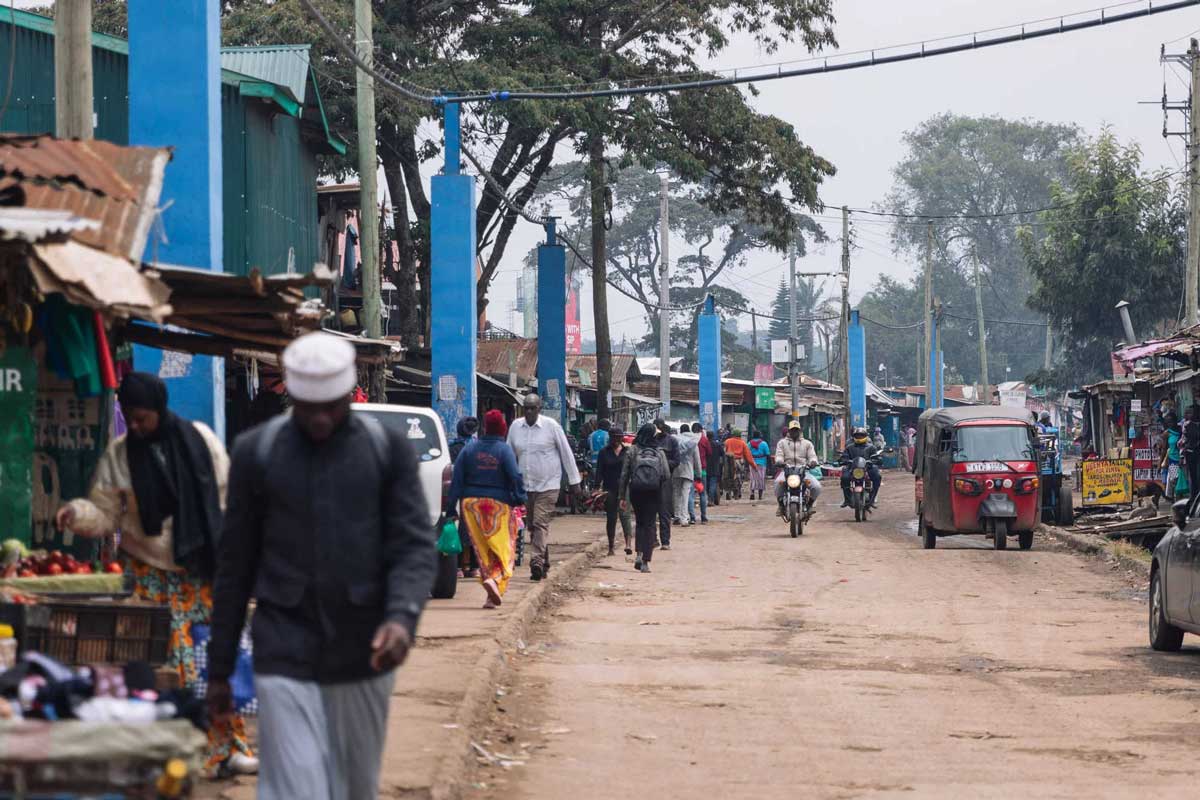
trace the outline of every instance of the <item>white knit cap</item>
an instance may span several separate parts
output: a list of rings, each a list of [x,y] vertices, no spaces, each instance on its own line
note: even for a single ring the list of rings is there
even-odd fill
[[[355,349],[347,340],[327,333],[313,332],[297,338],[284,351],[282,358],[287,390],[291,397],[302,402],[323,403],[335,401],[349,395],[356,385]]]

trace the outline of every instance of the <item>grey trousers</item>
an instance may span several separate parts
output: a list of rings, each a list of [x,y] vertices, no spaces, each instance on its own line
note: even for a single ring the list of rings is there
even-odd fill
[[[550,529],[550,523],[553,518],[559,491],[557,489],[541,492],[531,491],[527,492],[527,509],[526,524],[530,534],[531,555],[530,563],[544,566],[549,563],[548,551],[547,547]]]
[[[394,671],[361,681],[324,685],[271,675],[255,675],[255,687],[259,705],[258,722],[260,769],[257,800],[372,800],[377,797],[382,750],[385,740],[387,713],[395,677]]]

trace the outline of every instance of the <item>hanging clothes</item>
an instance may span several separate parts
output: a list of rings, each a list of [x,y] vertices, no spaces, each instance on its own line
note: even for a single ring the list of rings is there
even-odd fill
[[[356,247],[359,239],[359,235],[354,225],[348,223],[345,230],[344,246],[343,251],[342,282],[343,286],[348,289],[354,289],[356,284],[355,275],[357,267],[357,252]]]
[[[88,309],[70,304],[60,293],[49,294],[37,312],[37,320],[47,345],[46,357],[48,365],[62,378],[73,381],[76,395],[81,398],[98,396],[103,388],[101,368],[97,356],[98,350],[92,312]]]

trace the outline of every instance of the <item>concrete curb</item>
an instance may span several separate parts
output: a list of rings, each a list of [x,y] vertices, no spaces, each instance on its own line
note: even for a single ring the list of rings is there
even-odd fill
[[[563,563],[554,565],[551,576],[534,587],[523,597],[473,667],[466,691],[454,715],[453,743],[433,774],[429,794],[430,800],[459,800],[462,796],[462,779],[474,766],[474,754],[471,743],[476,727],[487,719],[497,686],[510,668],[509,657],[517,647],[517,642],[525,638],[540,612],[552,602],[550,593],[556,590],[570,588],[608,546],[603,536]]]
[[[1115,552],[1106,546],[1108,540],[1098,536],[1087,536],[1070,532],[1054,527],[1042,525],[1040,530],[1073,551],[1089,555],[1102,556],[1114,560],[1124,569],[1136,572],[1149,580],[1150,564]]]

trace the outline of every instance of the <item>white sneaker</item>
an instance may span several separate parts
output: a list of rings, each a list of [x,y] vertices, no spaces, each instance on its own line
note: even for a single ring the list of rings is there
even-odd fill
[[[236,775],[252,775],[257,774],[259,767],[259,759],[249,756],[241,752],[235,752],[226,760],[225,765],[229,772]]]

